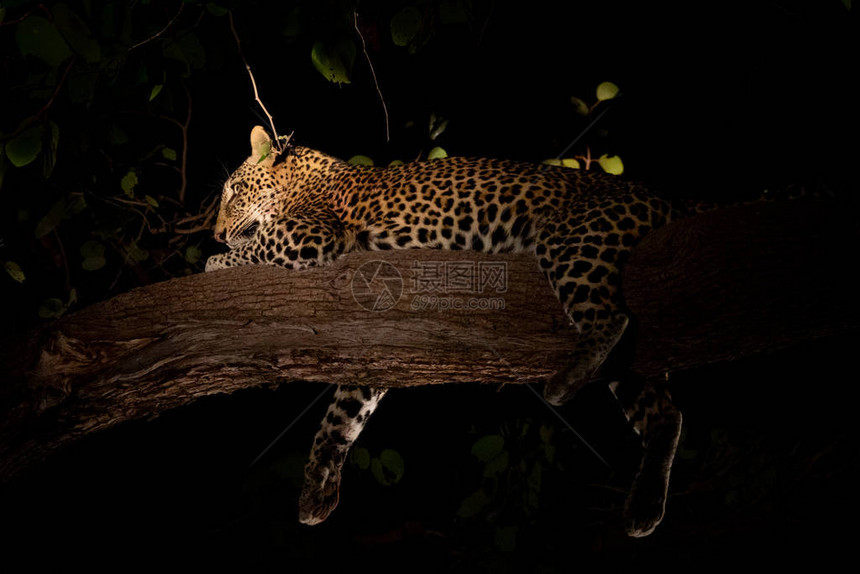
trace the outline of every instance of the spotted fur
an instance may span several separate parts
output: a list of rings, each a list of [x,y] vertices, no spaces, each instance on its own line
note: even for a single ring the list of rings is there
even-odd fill
[[[206,271],[246,264],[272,264],[296,270],[326,264],[349,251],[417,248],[466,249],[493,253],[524,252],[533,254],[578,333],[577,348],[566,369],[547,383],[543,393],[549,403],[561,405],[594,376],[629,324],[619,300],[619,269],[641,237],[652,229],[666,224],[672,215],[670,205],[641,186],[610,175],[558,167],[491,159],[448,158],[384,168],[354,166],[312,149],[295,147],[281,158],[269,153],[272,141],[259,125],[251,132],[252,155],[231,176],[224,187],[214,236],[231,250],[208,258]],[[337,504],[341,468],[347,452],[384,392],[340,388],[317,436],[306,472],[306,483],[300,504],[301,520],[309,525],[323,521]],[[662,502],[658,511],[650,509],[647,517],[634,519],[633,535],[652,530],[662,516]],[[669,469],[645,480],[655,484],[641,489],[665,493]],[[654,433],[647,425],[641,425],[646,448]],[[655,406],[665,399],[653,393],[642,398]]]
[[[309,525],[315,525],[325,520],[338,504],[342,468],[350,449],[385,394],[387,390],[378,388],[338,386],[335,391],[334,400],[329,406],[320,428],[315,437],[306,471],[306,482],[314,487],[304,489],[299,502],[299,521]]]

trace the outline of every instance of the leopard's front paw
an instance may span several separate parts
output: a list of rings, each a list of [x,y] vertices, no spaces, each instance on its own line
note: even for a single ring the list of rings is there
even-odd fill
[[[204,272],[209,272],[227,267],[226,260],[226,252],[221,254],[213,255],[208,258],[205,264]]]
[[[340,470],[336,465],[314,464],[310,462],[305,472],[305,483],[299,501],[299,521],[304,524],[315,525],[325,521],[338,504],[341,478]]]

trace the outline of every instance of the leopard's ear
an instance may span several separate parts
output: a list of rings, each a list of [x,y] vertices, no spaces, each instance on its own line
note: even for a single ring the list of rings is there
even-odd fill
[[[253,128],[250,135],[251,149],[251,155],[249,159],[254,164],[266,163],[273,164],[276,155],[272,145],[272,140],[264,127],[258,125]]]

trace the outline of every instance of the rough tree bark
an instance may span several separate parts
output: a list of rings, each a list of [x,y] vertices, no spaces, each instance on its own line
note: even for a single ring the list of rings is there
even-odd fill
[[[570,326],[531,256],[433,251],[354,253],[327,267],[298,273],[271,267],[247,267],[191,276],[137,289],[72,314],[7,346],[0,389],[0,476],[7,479],[66,444],[124,421],[150,417],[206,395],[302,380],[338,383],[404,386],[457,382],[507,383],[542,382],[560,368],[576,343],[576,330]],[[842,279],[842,271],[854,260],[859,226],[831,203],[805,200],[780,204],[749,205],[696,216],[651,233],[637,249],[623,274],[623,293],[635,319],[615,360],[648,377],[776,350],[825,337],[856,333],[860,325],[858,307]],[[429,290],[438,280],[432,270],[442,270],[450,282],[443,292]],[[450,308],[461,304],[478,306],[470,309]]]

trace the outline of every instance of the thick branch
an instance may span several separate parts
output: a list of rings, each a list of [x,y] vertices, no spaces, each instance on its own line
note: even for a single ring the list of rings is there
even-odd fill
[[[669,226],[648,236],[637,248],[623,274],[623,292],[635,318],[637,328],[634,369],[646,375],[682,370],[774,351],[825,337],[856,332],[860,324],[860,309],[851,272],[860,244],[860,224],[847,206],[828,200],[803,199],[778,203],[754,204],[702,214]]]
[[[153,416],[206,395],[299,380],[352,384],[404,386],[457,382],[509,383],[542,382],[562,367],[577,338],[531,256],[491,255],[471,252],[401,251],[353,254],[328,267],[298,273],[271,267],[247,267],[188,277],[138,289],[73,314],[34,334],[12,350],[0,392],[3,421],[0,431],[0,475],[9,476],[66,443],[124,421]],[[763,352],[857,329],[860,319],[839,272],[852,259],[858,228],[833,207],[811,201],[792,204],[753,206],[699,216],[652,233],[635,252],[624,273],[624,294],[636,318],[628,339],[634,354],[618,356],[646,377]],[[440,270],[448,282],[441,292],[428,290],[438,282]]]

